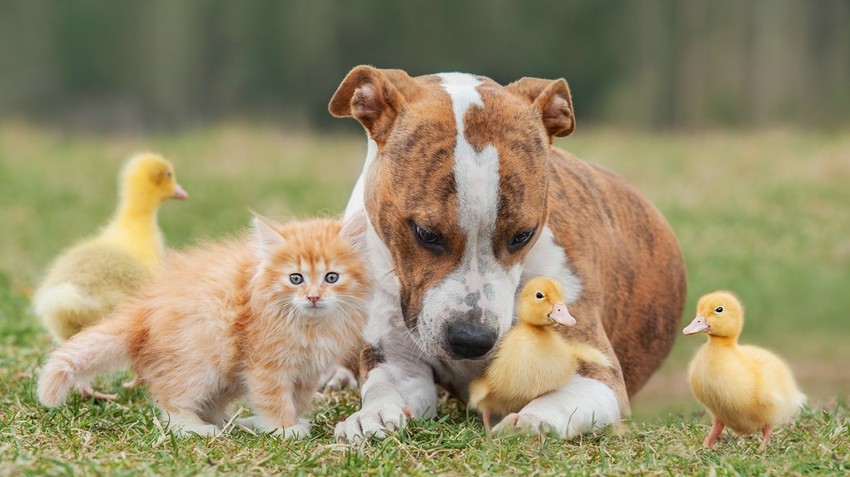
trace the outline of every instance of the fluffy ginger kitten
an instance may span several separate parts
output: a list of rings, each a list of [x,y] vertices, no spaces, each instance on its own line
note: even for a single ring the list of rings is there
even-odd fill
[[[131,366],[142,383],[147,385],[173,430],[181,433],[192,432],[202,435],[215,435],[226,420],[228,404],[244,395],[256,415],[236,422],[260,432],[272,432],[287,438],[309,436],[310,424],[303,416],[323,374],[360,343],[371,285],[365,258],[366,214],[360,214],[343,223],[326,218],[280,225],[256,216],[250,237],[201,246],[182,253],[173,252],[166,258],[164,270],[135,298],[117,308],[107,319],[82,331],[58,347],[47,360],[38,383],[38,399],[49,408],[62,404],[72,386],[89,383],[95,376]]]

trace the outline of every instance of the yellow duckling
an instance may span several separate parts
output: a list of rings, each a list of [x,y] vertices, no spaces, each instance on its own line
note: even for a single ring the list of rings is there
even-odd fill
[[[581,361],[604,366],[611,366],[609,358],[599,350],[583,343],[568,341],[553,325],[573,326],[576,322],[563,302],[563,292],[559,282],[543,277],[537,277],[530,280],[523,288],[519,298],[518,316],[519,322],[502,338],[494,357],[482,376],[470,383],[470,405],[481,411],[486,431],[490,433],[490,420],[493,413],[503,416],[520,410],[532,400],[546,393],[562,387],[577,371]]]
[[[100,320],[141,286],[159,266],[159,260],[164,248],[162,235],[157,223],[157,211],[163,201],[170,198],[182,200],[189,196],[177,182],[173,167],[168,161],[156,154],[141,153],[128,160],[120,176],[120,202],[114,217],[97,236],[85,240],[67,250],[52,263],[33,300],[34,310],[57,341],[68,339],[85,327]]]
[[[773,426],[791,420],[805,403],[806,397],[800,392],[790,369],[782,359],[769,351],[752,345],[738,345],[738,339],[743,327],[743,307],[734,295],[723,290],[704,295],[697,304],[697,317],[682,331],[686,335],[708,333],[708,342],[700,348],[690,364],[688,378],[693,394],[713,415],[713,426],[703,445],[710,450],[725,426],[740,434],[747,435],[760,431],[764,438],[758,450],[763,451],[769,442]]]

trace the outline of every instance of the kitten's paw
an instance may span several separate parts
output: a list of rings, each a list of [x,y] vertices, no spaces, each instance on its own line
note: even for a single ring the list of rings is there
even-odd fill
[[[393,432],[403,429],[406,425],[408,420],[414,417],[413,412],[409,407],[394,406],[387,408],[374,410],[366,409],[361,409],[345,420],[337,424],[334,434],[335,439],[339,442],[351,442],[356,443],[373,436],[379,439],[384,439],[389,432]]]
[[[311,426],[310,422],[303,419],[301,419],[298,424],[285,428],[276,430],[271,434],[278,437],[281,437],[286,440],[291,439],[301,439],[310,437],[311,433]]]
[[[256,415],[245,418],[239,418],[234,421],[235,424],[257,432],[266,433],[270,433],[273,435],[282,437],[284,439],[305,438],[310,436],[311,424],[306,418],[299,418],[298,423],[292,426],[284,428],[275,427],[267,422],[261,417]]]
[[[235,426],[242,427],[251,430],[255,430],[259,423],[256,422],[257,416],[252,416],[245,418],[238,418],[233,421]]]
[[[350,387],[354,389],[358,389],[358,385],[357,378],[351,370],[343,366],[337,365],[329,370],[322,378],[320,381],[322,384],[318,390],[323,393],[342,389],[346,387]]]
[[[221,433],[221,429],[214,425],[210,424],[201,424],[197,425],[187,424],[172,426],[169,428],[177,435],[181,437],[191,437],[192,435],[196,435],[204,437],[213,437]]]
[[[504,417],[492,430],[493,433],[516,433],[518,432],[538,435],[559,435],[554,426],[541,417],[534,414],[521,412],[517,413],[512,413]]]

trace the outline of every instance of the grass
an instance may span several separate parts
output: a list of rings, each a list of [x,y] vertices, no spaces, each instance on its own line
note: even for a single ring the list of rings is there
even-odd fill
[[[683,370],[702,338],[679,339],[664,367],[633,402],[634,416],[621,427],[567,442],[519,435],[486,440],[479,422],[455,401],[441,401],[441,420],[413,423],[410,429],[384,441],[349,447],[332,442],[332,425],[357,409],[357,395],[350,391],[316,398],[313,439],[290,443],[242,432],[213,439],[177,439],[161,429],[151,402],[142,389],[124,391],[116,402],[104,403],[74,398],[56,411],[38,406],[32,393],[37,369],[52,344],[28,310],[30,292],[48,261],[66,245],[96,229],[113,211],[116,169],[129,152],[152,147],[174,159],[179,180],[190,193],[190,201],[166,204],[159,215],[170,246],[182,247],[201,239],[233,233],[248,222],[248,208],[273,216],[338,214],[360,169],[365,147],[360,137],[291,134],[263,127],[235,124],[174,135],[107,137],[72,135],[16,123],[2,123],[0,127],[0,381],[0,475],[139,474],[476,474],[666,474],[745,475],[844,474],[850,466],[850,430],[846,401],[850,387],[850,347],[846,346],[850,293],[850,134],[783,132],[659,135],[583,130],[559,144],[584,158],[618,171],[645,192],[668,217],[681,242],[689,268],[689,300],[682,322],[689,321],[700,294],[719,288],[733,289],[747,305],[748,319],[743,340],[773,347],[789,359],[813,405],[793,425],[781,428],[766,453],[757,454],[755,439],[729,436],[711,453],[699,447],[708,430],[708,419],[689,396]],[[101,383],[106,388],[119,384],[120,375]]]

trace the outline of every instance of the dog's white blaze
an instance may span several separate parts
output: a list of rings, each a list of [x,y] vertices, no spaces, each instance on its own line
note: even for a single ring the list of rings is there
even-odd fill
[[[477,154],[466,138],[464,117],[468,109],[473,106],[483,107],[483,103],[476,87],[481,84],[480,80],[471,75],[458,73],[446,73],[440,75],[443,87],[451,97],[457,133],[456,137],[454,173],[457,193],[459,224],[469,239],[476,240],[482,238],[491,239],[494,231],[499,197],[499,159],[497,149],[491,144]]]
[[[472,75],[457,73],[440,74],[442,86],[451,98],[457,133],[454,154],[455,162],[453,168],[457,194],[459,228],[465,235],[466,245],[462,259],[457,268],[440,283],[426,292],[419,321],[422,343],[429,347],[438,347],[442,340],[442,323],[453,315],[470,311],[476,307],[482,310],[482,322],[503,333],[510,327],[515,287],[520,279],[521,267],[517,266],[506,269],[494,256],[492,246],[498,209],[500,176],[498,150],[491,144],[477,153],[465,136],[464,117],[470,108],[485,106],[476,88],[482,82]]]

